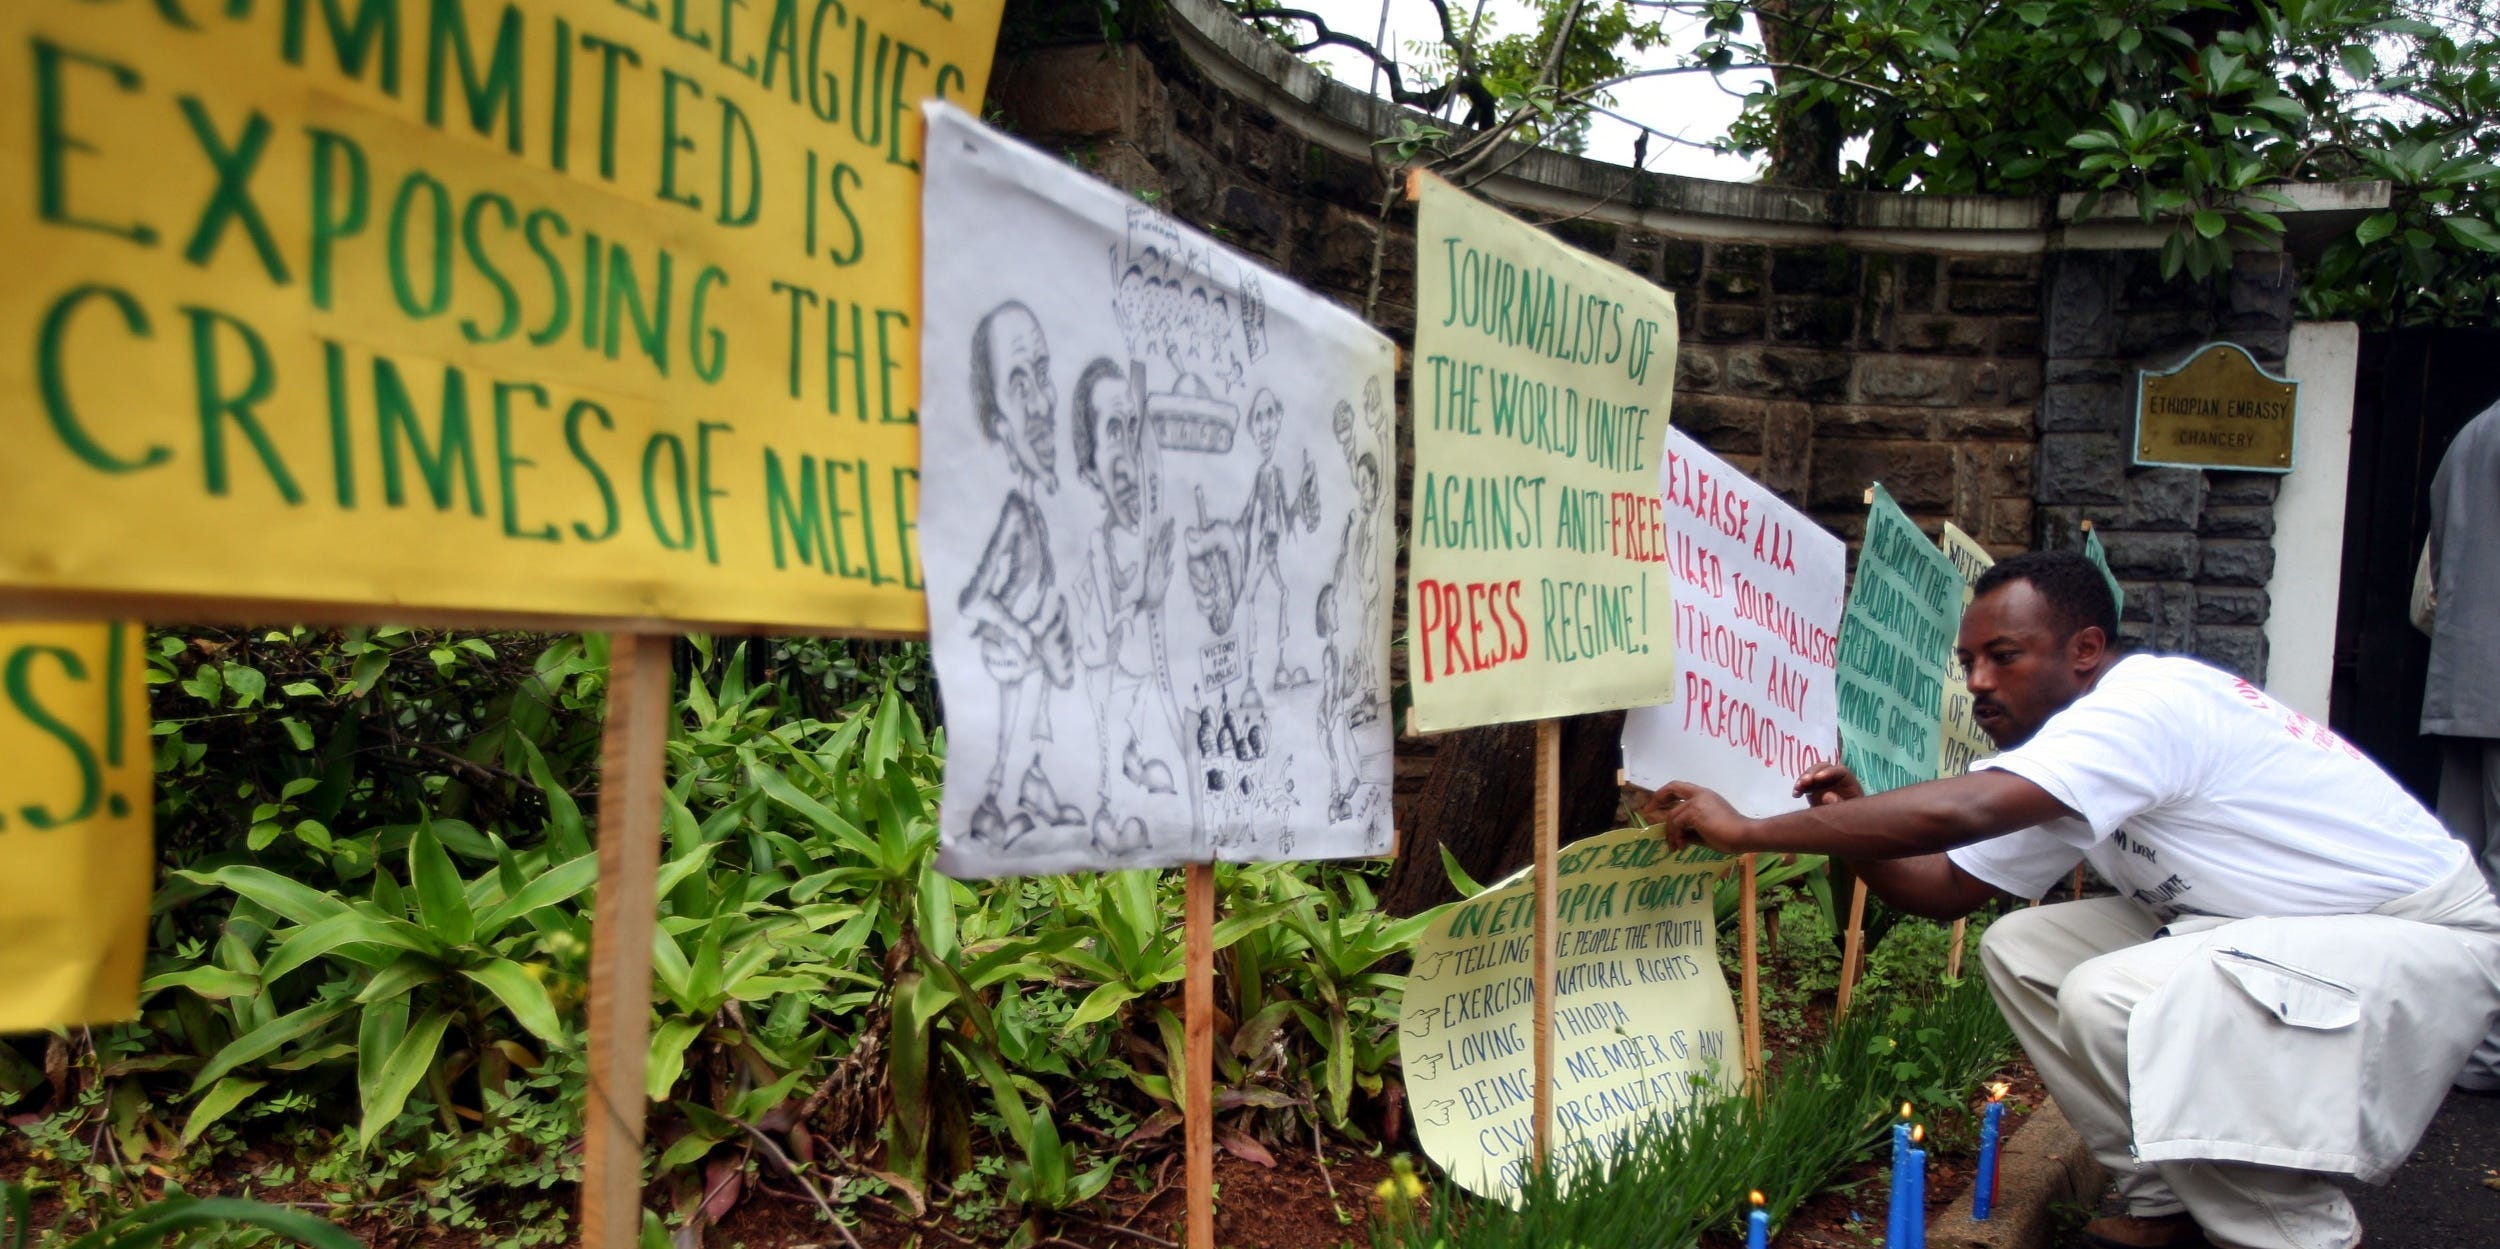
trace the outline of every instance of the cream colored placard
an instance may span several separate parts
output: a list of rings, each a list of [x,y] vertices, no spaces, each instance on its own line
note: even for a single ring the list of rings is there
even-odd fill
[[[1431,176],[1418,174],[1417,328],[1411,387],[1415,466],[1410,545],[1408,672],[1414,699],[1408,728],[1421,732],[1662,703],[1674,696],[1674,634],[1658,466],[1675,370],[1677,323],[1671,296],[1636,275],[1582,253]]]
[[[1943,687],[1939,768],[1940,777],[1965,775],[1972,762],[1995,753],[1995,744],[1972,718],[1973,698],[1967,687],[1967,671],[1957,657],[1948,656],[1947,678]],[[1976,579],[1995,562],[1983,546],[1951,522],[1945,522],[1938,545],[1964,582],[1960,602],[1966,611]]]
[[[1672,856],[1655,830],[1623,829],[1564,848],[1558,856],[1554,1087],[1556,1165],[1565,1178],[1612,1157],[1641,1130],[1668,1125],[1698,1099],[1732,1092],[1741,1084],[1741,1038],[1729,988],[1717,957],[1712,888],[1734,860]],[[1471,899],[1448,906],[1416,944],[1400,1022],[1401,1063],[1420,1142],[1447,1174],[1478,1195],[1515,1201],[1533,1153],[1533,890],[1524,873]]]
[[[0,787],[0,850],[10,869],[0,875],[0,1034],[135,1018],[153,876],[151,746],[143,656],[146,634],[138,624],[0,624]]]
[[[32,2],[0,6],[0,95],[18,103],[0,158],[20,193],[0,198],[10,277],[0,289],[0,596],[17,604],[154,603],[156,611],[692,625],[892,633],[924,627],[916,563],[920,99],[981,99],[1001,0],[319,0],[251,5]]]

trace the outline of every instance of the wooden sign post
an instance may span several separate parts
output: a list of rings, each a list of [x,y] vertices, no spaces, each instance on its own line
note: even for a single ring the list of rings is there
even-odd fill
[[[611,633],[608,702],[602,745],[598,843],[598,892],[595,900],[589,974],[589,1063],[581,1204],[583,1244],[593,1246],[634,1244],[640,1233],[652,951],[669,719],[673,706],[669,636],[649,633]]]
[[[1553,1052],[1554,1048],[1555,948],[1559,927],[1557,900],[1557,865],[1559,834],[1560,722],[1546,718],[1536,723],[1534,811],[1534,935],[1533,972],[1534,1097],[1533,1160],[1540,1169],[1549,1165],[1553,1124]]]
[[[1187,1085],[1183,1102],[1187,1196],[1187,1246],[1191,1249],[1214,1249],[1213,1202],[1213,1130],[1211,1100],[1213,1073],[1213,926],[1214,894],[1212,864],[1202,862],[1185,865],[1185,897],[1184,1068]]]
[[[1745,1048],[1742,1067],[1748,1088],[1757,1102],[1764,1097],[1760,1013],[1759,939],[1758,856],[1748,853],[1740,859],[1739,924],[1740,946],[1741,1041]]]

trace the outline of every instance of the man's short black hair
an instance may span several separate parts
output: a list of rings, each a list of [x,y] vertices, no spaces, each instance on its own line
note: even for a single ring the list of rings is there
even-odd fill
[[[2029,582],[2057,615],[2062,637],[2070,637],[2085,627],[2098,627],[2113,647],[2118,639],[2118,612],[2110,586],[2101,569],[2083,555],[2070,551],[2030,551],[2010,557],[1985,570],[1973,585],[1973,599],[2016,581]]]

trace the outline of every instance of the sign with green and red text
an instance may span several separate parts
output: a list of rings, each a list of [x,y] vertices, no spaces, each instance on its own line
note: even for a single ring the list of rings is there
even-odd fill
[[[1587,255],[1429,175],[1418,174],[1417,334],[1412,369],[1415,475],[1410,548],[1408,677],[1414,697],[1408,728],[1421,732],[1661,703],[1673,698],[1675,670],[1666,535],[1657,478],[1675,368],[1677,323],[1671,295],[1636,275]]]

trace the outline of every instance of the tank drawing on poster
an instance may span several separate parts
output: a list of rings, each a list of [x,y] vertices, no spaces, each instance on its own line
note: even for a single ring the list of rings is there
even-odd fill
[[[920,536],[949,741],[940,866],[956,875],[1384,853],[1390,837],[1386,585],[1391,557],[1385,474],[1393,460],[1389,346],[1357,321],[1163,216],[962,120],[932,110],[929,235],[974,242],[928,249]],[[1000,500],[976,520],[969,500]]]

